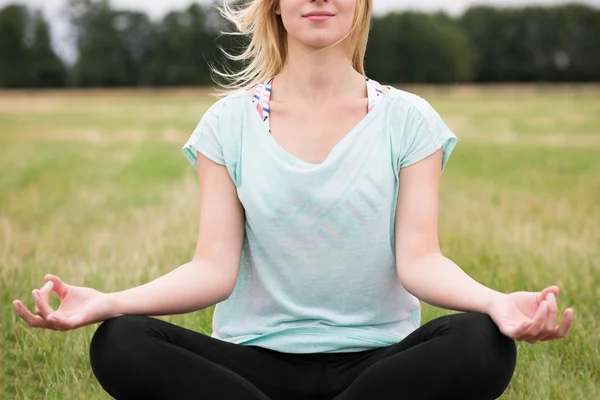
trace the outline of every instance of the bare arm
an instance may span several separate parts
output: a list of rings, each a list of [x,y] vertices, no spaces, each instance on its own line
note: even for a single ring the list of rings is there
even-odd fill
[[[238,277],[242,242],[244,233],[244,217],[243,208],[238,199],[235,187],[225,167],[215,163],[197,152],[200,198],[200,216],[198,238],[194,256],[191,261],[160,277],[141,286],[108,295],[113,305],[115,315],[127,314],[170,315],[187,313],[206,308],[224,300],[231,294]]]
[[[30,327],[63,331],[74,329],[124,314],[159,315],[171,315],[187,313],[211,306],[227,298],[231,293],[237,280],[244,229],[244,214],[233,184],[225,168],[198,154],[198,176],[200,188],[200,218],[198,239],[193,259],[159,278],[138,287],[114,293],[103,293],[91,288],[76,286],[65,283],[57,275],[47,274],[42,288],[31,290],[35,301],[35,314],[31,313],[21,300],[16,299],[12,302],[16,312]],[[49,297],[52,290],[60,297],[60,305],[56,310],[49,306]]]
[[[438,240],[438,201],[441,172],[442,151],[438,149],[436,153],[400,171],[400,187],[395,225],[397,270],[400,281],[405,288],[416,297],[434,306],[457,311],[473,311],[486,313],[491,300],[503,294],[488,288],[472,279],[456,264],[441,253]]]

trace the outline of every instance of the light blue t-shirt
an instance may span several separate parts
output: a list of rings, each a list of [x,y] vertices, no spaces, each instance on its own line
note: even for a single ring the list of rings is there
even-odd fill
[[[335,147],[322,164],[311,164],[301,160],[282,148],[270,134],[248,93],[241,92],[222,98],[210,107],[183,148],[183,152],[196,169],[196,150],[227,169],[246,213],[245,232],[238,280],[230,298],[216,305],[214,313],[212,337],[238,344],[259,346],[286,353],[353,352],[394,345],[420,326],[420,304],[417,298],[406,291],[398,281],[395,263],[394,228],[400,169],[415,163],[443,147],[443,167],[458,140],[428,102],[413,94],[389,86],[389,92],[380,99],[371,110]]]

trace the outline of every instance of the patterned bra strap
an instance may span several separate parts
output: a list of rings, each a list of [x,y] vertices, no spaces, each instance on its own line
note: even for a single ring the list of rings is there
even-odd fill
[[[273,78],[270,79],[262,83],[257,86],[252,99],[256,109],[260,116],[263,121],[269,125],[267,121],[269,116],[269,109],[271,89],[271,85]]]
[[[367,85],[368,97],[368,112],[370,112],[379,100],[380,100],[384,97],[383,86],[378,82],[373,80],[367,77],[365,77]]]

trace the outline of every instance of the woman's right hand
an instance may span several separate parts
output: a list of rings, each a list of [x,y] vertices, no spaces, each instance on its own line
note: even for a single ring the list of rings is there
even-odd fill
[[[13,304],[17,313],[30,327],[62,331],[67,331],[106,320],[114,316],[114,308],[108,295],[91,288],[75,286],[64,283],[58,276],[49,274],[44,277],[46,282],[41,289],[35,289],[31,292],[35,300],[35,315],[30,312],[20,300],[14,300]],[[55,291],[60,299],[60,304],[57,310],[52,309],[49,304],[49,298],[51,291]]]

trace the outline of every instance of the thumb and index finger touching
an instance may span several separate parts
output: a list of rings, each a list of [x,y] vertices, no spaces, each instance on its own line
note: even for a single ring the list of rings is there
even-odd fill
[[[39,289],[33,289],[32,294],[36,300],[36,303],[38,303],[38,296],[41,301],[40,303],[45,304],[47,309],[49,307],[50,295],[53,290],[57,293],[58,297],[62,299],[66,293],[66,284],[58,277],[54,275],[48,274],[45,277],[45,284]]]
[[[537,293],[536,299],[538,304],[540,304],[546,300],[548,304],[547,298],[548,294],[552,293],[554,297],[551,301],[555,303],[559,293],[560,289],[558,286],[554,285],[546,288],[541,292]],[[564,310],[563,315],[563,319],[572,320],[574,312],[573,308],[569,307]],[[553,305],[556,306],[556,304]]]
[[[50,284],[50,289],[53,289],[61,299],[65,296],[69,285],[63,282],[58,276],[51,274],[46,274],[45,279],[46,285]]]
[[[549,293],[553,293],[554,296],[557,297],[560,290],[558,286],[553,285],[553,286],[546,287],[543,291],[538,293],[537,296],[537,300],[538,304],[545,300],[546,300],[547,296]]]
[[[50,306],[49,301],[50,293],[54,290],[61,299],[65,296],[68,290],[69,286],[61,280],[58,276],[51,274],[47,274],[45,277],[45,283],[41,288],[32,290],[31,292],[35,300],[36,312],[37,315],[31,313],[20,300],[13,300],[13,305],[18,315],[32,327],[48,328],[50,327],[46,318],[55,312]]]

